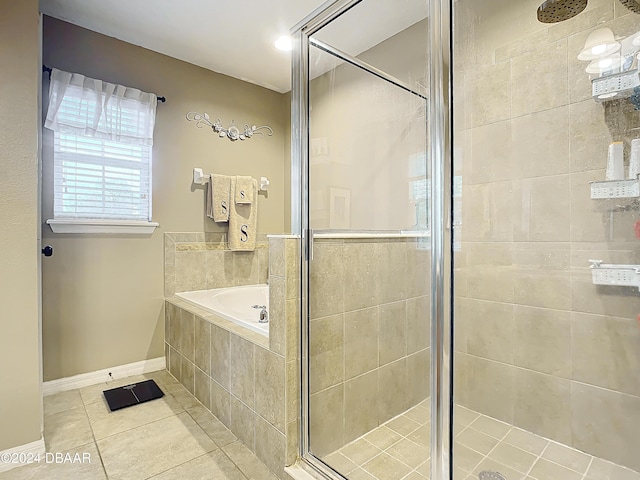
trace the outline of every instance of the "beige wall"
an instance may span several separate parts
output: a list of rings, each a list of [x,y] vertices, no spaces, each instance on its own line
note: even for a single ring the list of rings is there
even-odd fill
[[[204,216],[204,188],[191,186],[192,169],[199,166],[207,172],[235,175],[267,176],[272,181],[268,196],[259,195],[258,233],[283,233],[288,209],[284,203],[284,191],[290,187],[285,181],[284,143],[289,114],[283,95],[158,54],[45,16],[43,49],[44,63],[50,66],[153,92],[166,97],[168,102],[158,104],[153,155],[153,220],[161,224],[152,236],[55,235],[44,225],[45,241],[55,247],[55,255],[43,263],[43,327],[44,379],[49,380],[163,355],[163,233],[169,231],[225,231]],[[186,121],[185,114],[190,110],[209,113],[213,118],[220,117],[226,126],[234,119],[239,124],[271,125],[275,132],[273,137],[257,136],[248,141],[232,143]],[[52,216],[51,134],[45,129],[43,157],[43,221]]]
[[[637,137],[640,115],[627,101],[608,103],[605,108],[591,99],[586,64],[576,59],[589,33],[597,26],[610,26],[619,37],[640,31],[640,18],[612,0],[590,0],[588,10],[571,20],[545,27],[534,19],[538,1],[457,2],[456,71],[454,75],[456,174],[462,176],[462,249],[456,257],[456,401],[475,410],[600,457],[640,470],[637,446],[640,442],[640,330],[635,319],[640,309],[640,292],[632,287],[592,286],[588,259],[602,259],[607,263],[640,264],[640,251],[633,227],[640,218],[637,208],[621,208],[616,205],[631,205],[630,199],[609,202],[590,199],[589,181],[603,180],[609,142]]]
[[[14,1],[2,0],[0,4],[0,143],[2,150],[0,161],[0,280],[1,327],[0,344],[0,363],[3,367],[0,378],[0,451],[41,439],[42,417],[40,359],[39,352],[38,245],[38,83],[40,75],[39,56],[40,21],[37,0]]]

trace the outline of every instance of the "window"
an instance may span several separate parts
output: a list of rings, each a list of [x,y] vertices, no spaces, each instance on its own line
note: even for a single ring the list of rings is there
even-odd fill
[[[156,99],[155,95],[54,69],[52,73],[49,106],[45,126],[54,131],[54,219],[48,221],[54,231],[65,233],[87,232],[104,233],[126,232],[143,233],[144,227],[151,227],[150,233],[157,224],[151,223],[151,175],[153,132]]]
[[[70,218],[115,219],[149,221],[151,212],[150,177],[151,147],[121,144],[117,142],[55,132],[54,155],[54,219]]]

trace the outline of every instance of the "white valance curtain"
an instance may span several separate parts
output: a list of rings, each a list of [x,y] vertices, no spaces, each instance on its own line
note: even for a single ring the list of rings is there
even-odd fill
[[[49,96],[49,106],[44,126],[59,133],[86,136],[129,144],[152,146],[157,100],[156,94],[146,93],[139,90],[94,79],[78,74],[61,71],[54,68],[51,73]]]

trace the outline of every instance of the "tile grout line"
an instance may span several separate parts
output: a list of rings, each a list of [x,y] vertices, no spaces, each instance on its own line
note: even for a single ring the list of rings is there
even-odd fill
[[[223,446],[219,445],[215,440],[208,435],[196,420],[193,416],[187,409],[183,409],[184,412],[192,418],[192,419],[211,441],[216,445],[216,449],[211,451],[220,450],[225,457],[235,466],[240,473],[245,479],[249,480],[249,479],[242,470],[239,465],[237,465],[229,455],[224,451]],[[226,446],[238,442],[242,443],[236,436],[236,440],[224,446]],[[206,409],[206,408],[194,395],[194,397],[202,407]],[[196,458],[200,458],[202,456],[208,454],[212,452],[208,452]],[[218,418],[209,411],[217,420],[221,422]],[[226,426],[224,427],[230,431]],[[188,390],[184,389],[189,393]],[[183,463],[188,463],[187,461]],[[190,461],[194,459],[188,460]]]
[[[379,450],[381,451],[365,461],[362,465],[357,465],[362,469],[369,473],[363,466],[367,464],[384,453],[411,469],[407,474],[408,475],[414,472],[418,473],[417,469],[429,460],[430,458],[420,463],[416,468],[409,465],[403,460],[392,454],[388,450],[404,440],[406,440],[419,447],[422,447],[418,443],[412,440],[409,436],[426,425],[415,421],[408,417],[403,413],[386,422],[382,425],[378,426],[374,431],[382,427],[388,428],[393,432],[400,435],[400,439],[394,442],[382,450],[364,437],[373,432],[370,432],[349,443],[353,445],[356,441],[363,440]],[[415,429],[411,430],[407,435],[403,435],[399,432],[385,425],[402,416],[406,418],[412,422],[418,425]],[[357,463],[352,459],[341,451],[348,445],[346,445],[337,451],[353,462]],[[418,407],[420,405],[417,405],[408,410]]]
[[[544,461],[580,475],[581,480],[586,480],[590,469],[597,457],[581,451],[556,441],[539,436],[533,432],[529,432],[513,425],[504,424],[510,427],[503,436],[497,437],[486,433],[473,427],[473,424],[483,417],[493,420],[495,419],[479,413],[471,422],[463,426],[456,437],[469,429],[476,431],[497,440],[496,445],[484,454],[461,442],[459,443],[482,457],[474,467],[475,468],[486,459],[497,461],[489,456],[502,444],[510,446],[535,457],[531,465],[525,473],[517,472],[534,480],[536,479],[530,474],[542,458]],[[419,429],[426,426],[430,422],[422,423],[413,419],[405,414],[421,406],[418,404],[405,412],[377,427],[349,444],[362,440],[379,450],[377,454],[360,464],[356,462],[349,456],[343,453],[342,448],[336,451],[355,464],[357,469],[361,469],[368,473],[363,466],[384,453],[411,469],[403,478],[413,474],[422,475],[417,470],[426,463],[428,459],[413,468],[403,460],[390,452],[391,449],[403,440],[408,440],[412,445],[422,446],[409,437]],[[558,463],[544,456],[553,443],[588,457],[589,461],[585,471],[581,472],[569,466]],[[545,442],[544,448],[537,454],[506,439],[512,431],[521,431],[531,434]],[[400,438],[383,449],[372,443],[366,436],[382,428],[388,428]],[[399,417],[403,417],[418,426],[410,431],[405,435],[388,426],[388,424]],[[510,465],[498,461],[499,464],[513,469]]]
[[[83,399],[80,393],[80,389],[77,389],[78,393],[81,397],[82,405],[84,411],[90,428],[94,446],[95,446],[103,471],[107,480],[109,480],[109,476],[106,470],[100,449],[98,445],[92,423],[90,419]]]
[[[472,474],[474,469],[478,467],[484,460],[489,459],[489,455],[499,446],[502,441],[509,433],[513,429],[513,425],[507,431],[489,451],[487,454],[483,454],[480,452],[478,452],[472,448],[465,445],[465,447],[475,452],[480,454],[482,457],[480,461],[476,463],[469,473]],[[480,414],[467,428],[471,428],[474,423],[485,415]],[[492,436],[485,433],[485,435]],[[487,417],[490,418],[492,417]],[[497,437],[492,437],[495,438]],[[455,449],[455,444],[454,447]]]
[[[531,475],[531,473],[534,468],[538,463],[540,459],[542,459],[544,454],[548,448],[551,443],[550,441],[547,441],[547,443],[535,460],[527,472],[525,476],[525,478],[530,477],[535,479],[536,478]]]
[[[582,478],[582,480],[586,480],[588,474],[595,459],[595,458],[596,457],[592,456],[588,465]]]
[[[215,440],[208,435],[193,416],[190,412],[185,409],[184,410],[203,431],[208,438],[210,438],[216,447],[213,451],[218,450],[231,462],[245,479],[249,480],[249,478],[240,467],[227,453],[223,448],[234,443],[238,443],[242,444],[245,448],[249,448],[244,445],[240,439],[236,437],[234,441],[227,444],[223,446],[218,444]],[[207,409],[208,412],[215,418],[222,423],[215,415]],[[197,399],[196,399],[205,410],[207,408]],[[225,425],[225,427],[230,433],[234,433],[229,430]],[[205,455],[212,452],[207,452]],[[242,402],[239,398],[238,400]],[[251,453],[255,455],[252,451]]]
[[[114,433],[99,439],[99,442],[127,432],[140,428],[144,427],[149,425],[183,413],[187,413],[186,409],[184,409],[180,404],[181,411],[177,412],[173,412],[165,416],[161,417],[155,419],[128,429]],[[92,435],[93,433],[93,426],[92,428]],[[93,403],[98,403],[97,401]],[[98,440],[96,438],[96,443]]]
[[[173,466],[155,474],[149,477],[145,477],[145,480],[151,480],[173,469],[177,468],[181,466],[208,455],[214,451],[219,449],[219,447],[214,450],[202,454],[178,464],[174,465]],[[111,480],[108,477],[107,480]]]
[[[530,472],[536,464],[538,460],[542,459],[557,466],[561,467],[577,474],[586,476],[591,463],[589,465],[586,472],[582,473],[569,467],[565,465],[560,464],[549,459],[543,457],[543,456],[550,444],[557,444],[570,449],[578,452],[591,458],[590,462],[592,462],[596,457],[593,456],[575,449],[569,446],[544,437],[542,437],[534,433],[524,430],[523,431],[534,434],[548,443],[539,455],[533,455],[538,457],[529,471]],[[491,450],[486,456],[487,458],[500,443],[505,443],[518,449],[528,453],[532,453],[517,446],[505,440],[508,435],[513,429],[523,430],[516,426],[512,426],[509,430],[498,442]],[[496,438],[472,427],[472,424],[463,430],[470,428],[478,432],[483,433],[495,439]],[[461,444],[480,455],[484,455],[466,444]],[[492,418],[482,414],[479,416],[484,416],[488,418]],[[510,468],[509,465],[504,465]],[[530,473],[526,474],[530,476]]]
[[[403,440],[406,440],[419,447],[421,446],[410,439],[408,436],[414,433],[418,430],[424,426],[420,424],[416,429],[412,431],[401,439],[384,449],[383,452],[390,456],[396,460],[412,469],[412,471],[418,468],[423,462],[418,465],[419,466],[414,468],[409,465],[403,460],[392,454],[388,450],[398,444]],[[406,475],[408,475],[412,472],[410,472]]]
[[[240,467],[227,453],[224,449],[223,447],[219,447],[220,450],[225,456],[237,469],[241,474],[242,476],[248,480],[249,480],[249,478]],[[244,446],[240,440],[236,439],[235,441],[230,444],[227,445],[227,446],[237,442],[241,443]],[[246,445],[245,448],[247,448]]]
[[[586,471],[583,473],[573,468],[566,465],[561,464],[548,458],[544,458],[541,453],[541,458],[546,461],[580,475],[586,475],[593,461],[596,457],[590,454],[583,452],[572,447],[551,439],[547,439],[549,443],[548,445],[555,444],[568,449],[589,457],[590,461]],[[544,436],[540,438],[545,438]]]
[[[397,444],[401,441],[406,438],[405,436],[387,426],[391,431],[399,435],[400,435],[400,439],[394,442],[386,448],[382,449],[365,438],[365,436],[382,427],[386,425],[387,421],[386,423],[377,427],[373,430],[337,450],[336,452],[340,453],[355,464],[360,468],[364,470],[364,466],[387,451],[387,449]],[[364,441],[380,451],[373,456],[374,457],[369,458],[361,464],[350,457],[343,452],[343,449],[359,441]],[[410,466],[405,464],[407,467],[411,468]],[[387,453],[394,458],[396,458],[391,455]]]
[[[408,437],[421,428],[426,426],[429,422],[423,424],[408,417],[405,412],[386,422],[378,428],[384,426],[400,436],[400,439],[380,451],[385,453],[394,459],[412,469],[411,471],[407,473],[407,476],[414,472],[420,475],[417,471],[420,467],[430,460],[430,457],[423,461],[416,467],[412,467],[403,460],[389,452],[390,449],[398,444],[403,440],[406,440],[415,445],[421,448],[422,446]],[[406,435],[403,435],[392,428],[385,426],[396,418],[401,417],[401,416],[413,422],[418,424],[418,427],[413,430]],[[381,454],[378,454],[367,461],[365,464],[369,462]],[[421,406],[419,404],[406,411],[409,411]],[[368,440],[363,436],[363,440]]]

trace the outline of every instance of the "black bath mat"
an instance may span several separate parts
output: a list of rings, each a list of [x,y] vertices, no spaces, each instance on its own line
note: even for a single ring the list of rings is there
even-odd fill
[[[142,403],[162,397],[164,394],[153,379],[137,383],[104,391],[103,393],[111,411],[117,410]]]

